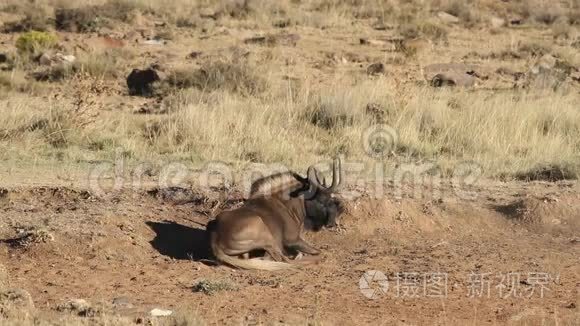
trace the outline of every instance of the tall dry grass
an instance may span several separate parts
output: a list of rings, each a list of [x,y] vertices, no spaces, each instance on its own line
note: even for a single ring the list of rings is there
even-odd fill
[[[338,77],[332,85],[315,90],[306,83],[296,90],[281,81],[259,96],[246,96],[223,90],[207,91],[196,89],[181,90],[166,101],[171,113],[167,115],[144,116],[125,112],[105,112],[93,123],[82,127],[67,119],[65,103],[30,103],[26,98],[3,100],[0,118],[0,146],[4,159],[19,157],[28,159],[51,158],[56,151],[65,160],[89,160],[112,157],[116,148],[121,147],[133,160],[160,160],[179,159],[195,164],[216,160],[240,164],[248,162],[280,163],[293,167],[302,167],[341,153],[349,160],[365,162],[373,160],[364,149],[362,137],[368,129],[380,122],[392,127],[398,135],[396,146],[386,159],[390,162],[414,162],[434,160],[440,163],[444,171],[450,171],[456,163],[472,159],[482,166],[486,175],[491,177],[512,176],[542,165],[556,165],[579,171],[580,135],[580,103],[577,96],[549,92],[544,94],[520,92],[501,92],[442,90],[413,86],[401,86],[385,78],[360,81],[354,85]],[[382,122],[366,110],[369,102],[382,110]]]
[[[440,163],[445,173],[451,171],[458,162],[473,160],[479,163],[488,177],[510,177],[544,166],[559,166],[579,172],[580,126],[579,99],[577,95],[554,92],[539,93],[522,91],[492,91],[439,90],[417,85],[402,85],[392,78],[370,78],[360,75],[327,74],[323,85],[311,80],[309,68],[301,69],[304,59],[299,57],[291,72],[298,81],[281,79],[280,62],[255,62],[241,70],[237,61],[214,66],[208,75],[185,70],[186,77],[169,85],[164,102],[169,115],[138,115],[122,110],[109,111],[94,107],[99,119],[87,124],[77,120],[70,98],[46,99],[28,96],[37,91],[38,85],[10,72],[0,74],[0,144],[0,158],[5,161],[74,163],[99,161],[113,157],[119,147],[132,160],[164,161],[178,159],[197,165],[212,159],[241,164],[252,162],[280,163],[296,168],[342,153],[350,160],[366,162],[375,160],[365,152],[363,134],[378,123],[384,123],[397,132],[397,142],[385,159],[392,164],[433,160]],[[217,23],[223,26],[259,29],[263,27],[274,28],[279,20],[288,20],[289,24],[312,27],[345,26],[357,30],[355,22],[370,19],[414,25],[421,18],[437,10],[446,10],[472,20],[468,11],[492,6],[485,1],[471,1],[469,5],[456,1],[434,1],[422,6],[420,1],[345,0],[341,1],[311,0],[298,3],[294,1],[174,1],[169,4],[158,0],[90,0],[74,3],[69,0],[44,0],[35,2],[38,6],[69,7],[104,4],[127,12],[135,10],[176,21],[188,15],[198,17],[200,8],[214,8]],[[96,53],[79,57],[78,70],[101,80],[122,79],[118,71],[135,58],[112,52],[106,55]],[[17,12],[18,1],[9,1],[3,9]],[[275,48],[269,51],[274,61],[281,50]],[[380,112],[368,112],[369,105]],[[64,85],[74,90],[75,84]],[[435,57],[422,61],[441,60]]]

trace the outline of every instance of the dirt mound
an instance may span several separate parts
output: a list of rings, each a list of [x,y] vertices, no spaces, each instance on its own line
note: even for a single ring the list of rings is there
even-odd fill
[[[514,201],[507,204],[497,206],[494,208],[508,218],[507,219],[521,225],[523,225],[535,230],[556,233],[566,235],[573,235],[580,229],[580,208],[577,204],[578,198],[574,196],[558,197],[548,195],[542,198],[530,197]]]
[[[350,325],[405,322],[428,324],[440,317],[442,300],[453,317],[445,318],[445,324],[458,324],[474,318],[469,310],[476,305],[479,317],[501,323],[514,319],[529,321],[557,312],[564,322],[573,317],[574,310],[570,304],[575,298],[577,246],[570,245],[570,238],[530,232],[530,226],[560,219],[561,232],[577,232],[580,204],[578,194],[556,194],[554,201],[537,195],[516,199],[506,196],[510,191],[493,191],[493,201],[506,203],[492,208],[484,202],[452,199],[386,198],[372,198],[363,190],[363,196],[346,201],[346,212],[340,221],[340,228],[306,233],[307,240],[322,250],[322,262],[299,272],[285,271],[278,273],[238,271],[204,262],[211,258],[204,229],[224,192],[181,188],[158,188],[100,198],[76,189],[39,187],[31,189],[11,189],[4,192],[9,198],[0,215],[0,260],[6,266],[7,286],[27,290],[42,313],[63,314],[63,303],[79,299],[105,307],[108,312],[144,321],[152,309],[196,312],[196,316],[213,324],[233,324],[263,322],[302,324],[310,322]],[[498,287],[492,287],[489,296],[469,298],[469,274],[482,272],[493,274],[494,286],[500,286],[505,273],[521,272],[522,282],[517,285],[521,293],[529,293],[533,284],[525,278],[528,272],[544,272],[559,278],[548,286],[550,290],[544,297],[498,297]],[[371,270],[379,270],[388,280],[389,290],[374,299],[367,299],[359,289],[361,276]],[[445,274],[447,286],[444,299],[428,297],[424,285],[427,276],[435,273]],[[405,273],[411,275],[406,281],[408,286],[417,283],[415,296],[403,291],[398,280]],[[220,205],[217,211],[238,205],[242,199],[235,197]],[[210,291],[199,291],[199,284],[215,284],[232,284],[223,291],[221,286],[212,286]],[[116,309],[114,304],[120,298],[131,303],[131,308]],[[535,313],[521,316],[524,305]],[[93,312],[77,314],[91,318]],[[46,230],[52,238],[42,237]]]

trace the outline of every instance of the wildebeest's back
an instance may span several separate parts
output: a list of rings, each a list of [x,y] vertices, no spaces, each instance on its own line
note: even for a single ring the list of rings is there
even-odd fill
[[[304,218],[303,204],[300,198],[285,199],[275,196],[270,197],[259,197],[248,200],[242,208],[250,210],[257,216],[259,216],[273,234],[282,234],[294,230],[300,230],[303,224]]]

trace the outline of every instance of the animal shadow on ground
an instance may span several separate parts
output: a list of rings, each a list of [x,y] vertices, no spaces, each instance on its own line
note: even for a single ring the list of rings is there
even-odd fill
[[[213,256],[210,249],[209,237],[205,229],[198,229],[176,223],[172,221],[157,222],[151,221],[145,222],[156,234],[155,238],[149,243],[161,254],[175,259],[200,261],[204,262],[213,261]]]

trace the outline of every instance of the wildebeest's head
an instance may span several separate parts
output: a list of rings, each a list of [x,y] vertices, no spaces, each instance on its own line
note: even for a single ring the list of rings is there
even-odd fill
[[[333,173],[331,185],[327,185],[325,179],[321,177],[320,173],[314,166],[310,166],[307,171],[307,177],[305,178],[296,173],[290,171],[276,174],[256,180],[251,186],[249,198],[269,197],[271,196],[284,198],[284,200],[294,200],[299,199],[300,204],[304,205],[305,213],[304,220],[307,227],[316,230],[322,228],[323,226],[332,227],[336,226],[337,217],[343,212],[343,206],[341,200],[335,195],[342,181],[342,171],[340,158],[336,158],[333,163]]]
[[[318,230],[324,226],[329,227],[333,227],[337,226],[337,217],[345,210],[341,200],[335,195],[342,182],[342,170],[340,158],[336,158],[333,163],[333,169],[332,182],[329,187],[323,177],[321,180],[319,171],[313,166],[309,166],[307,174],[307,181],[308,189],[303,193],[306,216],[306,220],[314,230]]]

